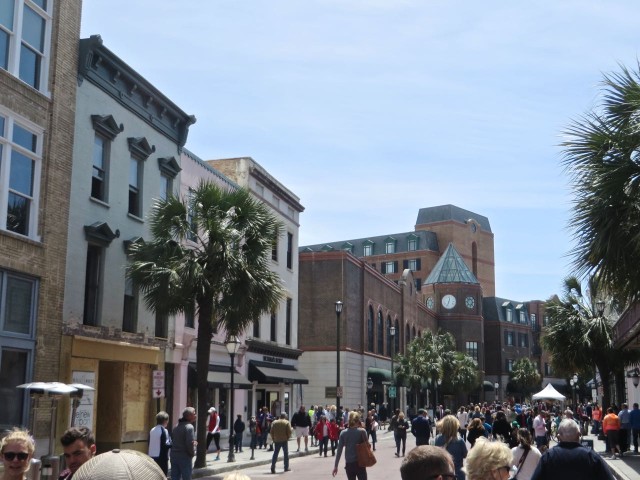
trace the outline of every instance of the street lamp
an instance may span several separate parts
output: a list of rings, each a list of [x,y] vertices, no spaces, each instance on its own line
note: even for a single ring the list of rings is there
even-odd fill
[[[235,462],[234,447],[234,433],[233,426],[234,404],[234,372],[235,374],[234,360],[235,356],[239,349],[240,343],[236,336],[229,336],[226,343],[226,347],[230,357],[230,363],[231,367],[230,374],[230,406],[228,418],[229,418],[229,449],[228,462]]]
[[[370,394],[371,390],[373,387],[373,382],[370,376],[367,379],[366,386],[367,388],[366,405],[369,405],[370,399]]]
[[[640,383],[640,373],[637,367],[636,369],[634,369],[630,376],[630,377],[635,388],[637,388]]]
[[[336,408],[339,412],[340,404],[340,398],[341,396],[339,391],[340,389],[340,318],[342,311],[343,307],[343,303],[339,300],[335,302],[336,322],[337,344],[336,353],[337,351],[336,376]]]
[[[498,397],[498,395],[499,383],[497,382],[494,383],[495,395],[495,400],[497,403]]]
[[[389,334],[391,338],[391,380],[391,384],[393,387],[394,392],[394,396],[389,398],[390,402],[391,412],[395,412],[395,400],[397,393],[395,390],[394,362],[395,337],[396,331],[395,326],[390,326],[389,330]]]

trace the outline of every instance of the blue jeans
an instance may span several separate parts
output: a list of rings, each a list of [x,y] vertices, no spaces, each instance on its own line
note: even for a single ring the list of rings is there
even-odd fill
[[[181,456],[171,456],[171,480],[191,480],[192,476],[193,463],[192,462],[192,457]]]
[[[288,443],[289,441],[283,442],[274,442],[275,445],[271,466],[274,470],[279,454],[281,448],[283,452],[284,462],[284,469],[287,470],[289,469]]]

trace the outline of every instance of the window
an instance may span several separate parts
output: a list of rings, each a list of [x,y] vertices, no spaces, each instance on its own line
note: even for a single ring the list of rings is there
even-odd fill
[[[549,376],[553,375],[553,373],[551,365],[547,363],[545,363],[544,366],[544,374],[545,376]]]
[[[142,186],[142,174],[141,161],[132,157],[130,158],[129,181],[129,192],[128,213],[137,217],[142,217],[142,212],[141,200],[142,194],[141,190]]]
[[[258,183],[256,185],[256,191],[259,196],[264,197],[264,186]]]
[[[394,273],[396,273],[397,269],[397,261],[391,261],[389,262],[385,262],[381,263],[381,269],[383,274]]]
[[[292,299],[287,297],[286,304],[286,320],[285,345],[291,345],[291,340],[292,318]]]
[[[142,203],[143,193],[143,182],[144,162],[151,153],[155,152],[155,146],[151,146],[144,137],[131,137],[127,139],[131,155],[129,169],[129,190],[128,213],[139,218],[143,218],[143,207]]]
[[[519,319],[521,324],[527,324],[526,315],[524,311],[520,311],[519,314]]]
[[[373,353],[374,349],[374,315],[373,308],[369,305],[369,313],[367,321],[367,350]]]
[[[272,311],[270,321],[270,340],[274,342],[277,341],[277,313]]]
[[[395,321],[395,333],[396,331],[394,338],[394,352],[396,353],[400,353],[400,336],[399,323],[397,319]]]
[[[386,352],[388,356],[391,356],[392,352],[391,351],[392,343],[391,345],[392,337],[390,333],[391,324],[391,320],[389,316],[387,318],[385,330],[388,334],[386,340]]]
[[[32,349],[21,349],[14,346],[0,344],[0,390],[2,393],[3,403],[3,407],[0,411],[0,427],[4,429],[12,428],[12,426],[24,424],[25,416],[25,390],[14,387],[27,382],[28,376],[30,369],[30,358],[32,358]]]
[[[173,193],[173,182],[181,170],[181,168],[174,157],[167,157],[163,158],[158,158],[158,165],[160,172],[160,198],[164,200],[168,199]]]
[[[100,298],[102,286],[102,279],[103,257],[104,249],[100,246],[89,244],[87,252],[85,284],[84,313],[83,324],[97,326],[100,320],[99,315]]]
[[[519,333],[518,336],[518,346],[521,347],[527,347],[529,346],[528,335],[529,334],[523,333]]]
[[[549,316],[547,315],[546,314],[543,318],[543,326],[547,326],[549,322]]]
[[[391,254],[395,253],[395,241],[390,241],[390,240],[385,242],[385,253],[387,254]]]
[[[511,372],[513,369],[513,359],[507,359],[505,363],[505,367],[507,372]]]
[[[513,346],[514,344],[514,332],[506,331],[504,333],[504,339],[505,345],[509,346]]]
[[[42,130],[25,122],[18,121],[11,116],[0,111],[0,205],[3,209],[0,213],[0,224],[3,229],[32,238],[36,238],[37,230],[38,210],[42,144]]]
[[[421,284],[422,280],[420,278],[416,278],[418,279],[415,279],[415,285],[416,291],[420,291],[421,289]]]
[[[466,351],[466,355],[470,357],[474,360],[477,365],[478,361],[478,342],[474,341],[467,341],[466,343],[465,341]]]
[[[414,237],[410,237],[407,242],[407,250],[410,251],[416,251],[418,246],[418,239]]]
[[[253,332],[252,334],[254,338],[260,338],[260,323],[259,319],[253,322]]]
[[[194,209],[194,205],[195,193],[193,189],[189,188],[187,195],[187,200],[188,204],[187,211],[187,221],[190,226],[190,229],[187,235],[187,239],[191,241],[197,241],[197,226],[195,218]]]
[[[420,271],[421,267],[421,259],[412,259],[408,260],[404,260],[403,263],[403,268],[407,268],[410,269],[415,272]]]
[[[52,6],[50,1],[44,0],[3,0],[0,4],[0,67],[6,70],[37,90],[43,91],[47,85],[48,61],[51,25],[51,16]]]
[[[292,263],[293,265],[293,234],[291,233],[287,233],[287,256],[286,260],[288,269],[292,269],[293,268]]]
[[[537,318],[535,313],[531,313],[530,316],[530,317],[531,324],[534,328],[536,325]]]
[[[363,246],[363,256],[369,256],[373,255],[373,244],[371,243],[365,243]]]
[[[185,323],[185,327],[190,328],[195,328],[195,305],[190,308],[186,309],[184,313]]]
[[[134,287],[133,282],[130,278],[125,278],[124,306],[123,311],[123,323],[122,330],[126,332],[135,332],[137,327],[137,289]]]
[[[381,311],[378,311],[377,316],[377,353],[383,355],[384,353],[384,334],[383,319],[383,315]]]
[[[280,200],[275,194],[272,196],[273,200],[273,204],[276,209],[279,209],[280,207]]]
[[[278,237],[276,236],[275,235],[272,241],[272,248],[271,257],[273,261],[278,261]]]
[[[34,333],[34,325],[36,293],[36,281],[30,278],[6,272],[0,270],[0,296],[1,334],[7,334],[10,336],[33,337]]]
[[[164,314],[165,313],[156,312],[155,319],[155,337],[162,338],[168,338],[168,315]]]
[[[93,163],[91,189],[91,197],[103,201],[107,201],[106,195],[107,189],[107,174],[108,154],[107,156],[108,145],[106,139],[99,135],[95,135],[94,139],[93,156]]]
[[[513,322],[513,312],[511,308],[507,308],[506,311],[506,321],[509,322]]]

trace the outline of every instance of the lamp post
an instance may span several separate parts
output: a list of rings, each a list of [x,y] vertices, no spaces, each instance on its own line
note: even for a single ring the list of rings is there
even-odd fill
[[[234,447],[234,432],[233,427],[234,405],[234,375],[235,371],[234,364],[234,359],[240,345],[240,343],[236,336],[229,336],[226,343],[226,347],[230,357],[230,396],[229,423],[229,449],[228,462],[235,462]]]
[[[637,388],[640,383],[640,373],[638,369],[639,368],[636,368],[631,375],[632,382],[634,386],[634,388]]]
[[[395,338],[396,330],[395,326],[390,326],[389,333],[391,340],[391,384],[393,387],[394,392],[394,396],[389,398],[390,402],[390,411],[393,412],[395,411],[395,400],[397,393],[395,385],[394,364],[395,342]]]
[[[494,399],[497,403],[498,399],[498,395],[499,383],[497,382],[494,383],[495,395],[495,399]]]
[[[339,412],[340,404],[340,398],[341,396],[339,391],[340,389],[340,317],[342,312],[343,304],[344,303],[339,300],[335,302],[336,322],[336,328],[337,342],[336,351],[337,355],[336,372],[336,408]]]
[[[370,399],[370,394],[371,390],[373,387],[373,382],[370,376],[367,379],[366,386],[367,390],[366,401],[366,405],[369,405]]]

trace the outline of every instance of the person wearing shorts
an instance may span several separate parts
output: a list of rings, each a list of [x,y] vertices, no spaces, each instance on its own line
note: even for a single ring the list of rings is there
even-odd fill
[[[305,451],[308,451],[308,441],[309,433],[311,425],[311,420],[309,415],[304,406],[301,406],[298,412],[293,415],[291,423],[295,430],[296,434],[296,439],[298,448],[297,451],[300,451],[301,437],[305,437],[304,438]]]

